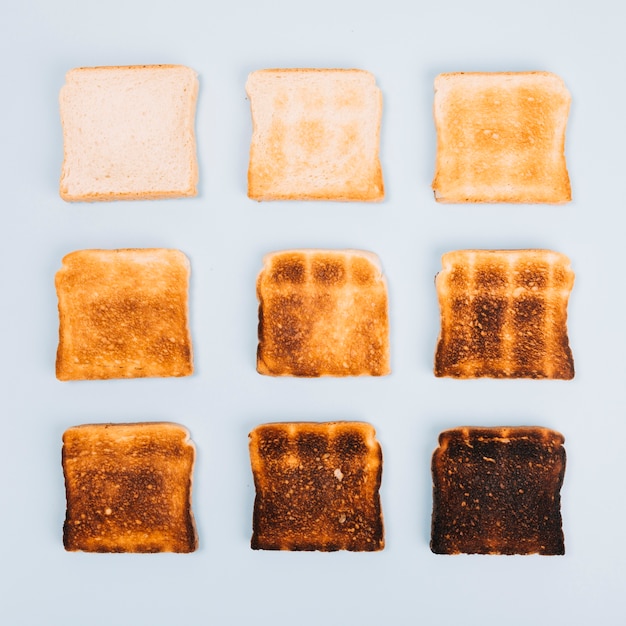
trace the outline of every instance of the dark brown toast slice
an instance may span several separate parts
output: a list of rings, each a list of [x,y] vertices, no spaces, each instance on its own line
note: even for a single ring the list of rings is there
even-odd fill
[[[390,372],[389,355],[389,326],[386,282],[377,257],[373,253],[354,250],[290,250],[267,255],[264,259],[264,266],[257,279],[257,294],[259,301],[259,315],[257,363],[258,372],[266,375],[307,377],[334,376],[385,375]]]
[[[559,204],[571,201],[571,191],[564,151],[566,127],[571,97],[562,79],[549,72],[459,72],[439,75],[435,80],[434,115],[437,132],[437,147],[436,170],[432,185],[437,201],[452,203],[486,202],[501,203],[542,203]]]
[[[372,425],[358,422],[335,422],[331,423],[277,423],[258,426],[250,434],[250,454],[256,492],[251,545],[252,549],[304,551],[378,551],[384,548],[383,521],[379,493],[382,470],[382,453]]]
[[[56,277],[60,324],[56,368],[57,379],[65,381],[74,380],[149,377],[187,376],[193,372],[192,348],[188,320],[188,289],[190,269],[188,258],[181,251],[166,249],[122,249],[118,250],[81,250],[66,255]]]
[[[547,250],[462,250],[445,254],[442,259],[443,270],[435,278],[441,314],[441,328],[435,356],[435,375],[459,378],[533,378],[570,379],[574,377],[574,365],[567,332],[567,306],[574,279],[569,260],[565,255]]]
[[[432,457],[433,503],[431,550],[437,554],[527,554],[564,555],[564,542],[560,505],[560,490],[563,482],[566,460],[563,436],[559,433],[542,427],[465,427],[445,431],[439,435],[439,446]]]
[[[195,449],[186,428],[172,423],[136,423],[132,424],[97,424],[72,427],[64,433],[62,458],[67,498],[67,509],[62,540],[67,551],[112,553],[193,552],[197,546],[197,537],[191,505],[192,472],[195,458]]]

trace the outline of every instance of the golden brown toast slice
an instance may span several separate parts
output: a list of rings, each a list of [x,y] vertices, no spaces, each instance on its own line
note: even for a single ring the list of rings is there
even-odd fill
[[[192,473],[196,451],[186,428],[172,423],[138,423],[132,424],[97,424],[76,426],[64,432],[62,460],[67,494],[67,509],[63,537],[66,550],[92,552],[193,552],[197,546],[197,537],[191,506]]]
[[[495,203],[546,203],[559,204],[571,201],[571,192],[564,152],[566,127],[571,97],[562,80],[550,72],[526,72],[440,74],[435,81],[434,115],[437,132],[436,169],[432,187],[439,202],[458,203],[474,202]]]
[[[259,301],[259,342],[257,354],[257,371],[267,375],[308,377],[329,376],[387,375],[390,371],[389,358],[389,328],[386,284],[377,256],[369,252],[353,250],[292,250],[272,253],[264,257],[264,267],[257,278],[257,294]]]
[[[384,197],[384,186],[378,152],[383,99],[372,74],[362,70],[322,69],[273,69],[253,72],[247,80],[246,91],[250,100],[253,125],[248,176],[248,196],[256,200],[302,200],[379,201]]]
[[[188,288],[190,269],[188,259],[181,251],[167,249],[123,249],[119,250],[81,250],[66,255],[56,277],[60,324],[56,367],[57,379],[64,380],[179,376],[189,376],[193,371],[191,338],[188,326]]]
[[[546,250],[462,250],[445,254],[442,259],[443,269],[435,279],[441,313],[441,328],[435,356],[435,375],[462,378],[492,377],[497,378],[536,378],[571,379],[574,375],[574,366],[567,333],[567,306],[574,279],[569,260],[564,254]]]
[[[431,549],[435,554],[529,554],[564,555],[564,542],[560,506],[560,490],[563,482],[566,460],[563,437],[560,433],[541,427],[466,427],[445,431],[439,435],[439,446],[432,457],[433,507]]]
[[[379,492],[382,470],[382,453],[372,425],[358,422],[335,422],[331,423],[277,423],[258,426],[250,434],[250,454],[256,492],[253,520],[252,548],[265,550],[376,551],[384,548],[384,534]]]

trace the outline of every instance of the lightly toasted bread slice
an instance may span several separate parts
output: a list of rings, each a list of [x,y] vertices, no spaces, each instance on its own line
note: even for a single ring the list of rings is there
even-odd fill
[[[259,426],[250,433],[249,444],[252,470],[256,489],[251,547],[260,550],[347,551],[378,551],[384,548],[383,520],[379,493],[382,471],[382,453],[372,425],[360,422],[340,422],[318,423],[296,422],[267,424]]]
[[[560,506],[560,490],[563,482],[566,460],[563,436],[558,432],[542,427],[464,427],[445,431],[439,435],[439,445],[432,457],[433,503],[431,550],[437,554],[521,554],[563,555],[565,551]]]
[[[151,65],[147,66],[97,67],[76,68],[68,72],[60,94],[60,109],[63,132],[64,156],[60,185],[60,195],[66,201],[98,201],[170,198],[196,196],[198,176],[194,124],[198,85],[196,73],[188,67],[177,65]]]
[[[547,250],[462,250],[446,253],[442,259],[443,270],[436,276],[436,286],[441,313],[441,327],[435,355],[435,375],[459,378],[529,378],[570,379],[574,377],[574,365],[567,332],[567,311],[569,296],[575,279],[569,260],[564,254]]]
[[[67,551],[148,553],[155,552],[192,552],[196,550],[198,541],[191,505],[192,475],[195,456],[195,448],[186,429],[177,423],[92,424],[73,427],[64,432],[62,459],[66,487],[67,509],[63,535],[64,545]]]
[[[246,91],[250,100],[253,125],[248,176],[248,196],[255,200],[289,200],[380,201],[385,195],[379,155],[379,140],[382,111],[382,96],[371,73],[355,69],[272,69],[252,72],[247,80]]]
[[[571,201],[571,190],[564,152],[566,127],[571,97],[561,78],[549,72],[486,72],[441,74],[435,80],[434,116],[437,133],[436,171],[432,185],[437,201],[449,203],[540,203],[561,204]]]
[[[264,256],[264,266],[257,279],[257,294],[259,302],[257,369],[260,374],[276,376],[315,377],[324,376],[382,376],[390,373],[389,354],[389,326],[386,282],[377,256],[370,252],[354,250],[328,250],[303,249],[275,252]]]
[[[79,250],[66,255],[55,278],[60,322],[56,369],[57,378],[64,381],[121,378],[187,376],[193,373],[192,347],[188,319],[188,291],[190,268],[188,258],[181,251],[168,249],[122,249],[118,250]]]

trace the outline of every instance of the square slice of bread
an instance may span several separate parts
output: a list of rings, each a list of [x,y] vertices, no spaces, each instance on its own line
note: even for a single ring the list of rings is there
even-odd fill
[[[65,550],[110,553],[194,552],[197,547],[197,536],[191,505],[192,475],[196,451],[186,428],[175,423],[145,423],[80,425],[69,429],[63,435],[62,462],[66,487],[67,507],[63,538]]]
[[[192,348],[188,319],[188,291],[190,268],[188,258],[181,251],[166,249],[123,249],[119,250],[81,250],[66,255],[56,276],[56,284],[60,322],[56,369],[57,379],[62,380],[187,376],[193,373]]]
[[[570,379],[574,377],[574,365],[567,332],[567,311],[569,296],[575,279],[569,260],[564,254],[547,250],[461,250],[445,254],[442,259],[443,269],[435,279],[441,314],[441,327],[435,355],[435,375],[459,378],[531,378]]]
[[[347,551],[378,551],[384,548],[383,521],[379,493],[382,471],[382,454],[372,426],[362,422],[296,423],[267,424],[259,426],[250,433],[249,445],[256,495],[254,506],[252,548],[266,550]]]
[[[445,431],[439,435],[439,445],[432,457],[433,503],[431,550],[437,554],[521,554],[561,555],[565,553],[560,504],[560,490],[563,482],[566,460],[563,435],[543,427],[464,427]]]
[[[195,72],[188,67],[173,65],[101,67],[76,68],[68,72],[60,94],[60,109],[63,132],[64,156],[60,186],[60,196],[66,201],[87,201],[153,199],[195,196],[198,177],[194,125],[198,83]]]
[[[432,185],[437,201],[451,203],[542,203],[559,204],[571,201],[571,191],[564,153],[565,135],[571,97],[562,80],[556,75],[546,72],[506,72],[502,73],[459,73],[441,74],[435,80],[434,115],[437,134],[436,170]]]
[[[380,201],[385,196],[379,154],[379,139],[382,110],[382,98],[373,76],[364,70],[320,69],[273,69],[253,72],[247,80],[246,89],[251,105],[253,128],[248,175],[248,196],[256,200],[320,200],[343,201]]]
[[[257,279],[257,294],[259,301],[259,315],[257,363],[258,372],[265,375],[307,377],[334,376],[385,375],[390,373],[389,354],[389,326],[386,282],[377,256],[370,252],[354,250],[326,250],[304,249],[276,252],[266,255],[263,268]]]

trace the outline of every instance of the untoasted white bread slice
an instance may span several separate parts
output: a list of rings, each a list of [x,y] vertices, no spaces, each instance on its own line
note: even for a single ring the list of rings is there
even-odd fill
[[[556,75],[546,72],[462,73],[440,74],[435,81],[434,115],[438,141],[435,176],[432,185],[437,201],[451,203],[483,202],[488,203],[544,203],[559,204],[571,201],[571,191],[564,153],[565,133],[571,97],[562,80]]]
[[[57,379],[65,381],[122,378],[187,376],[193,373],[192,347],[188,321],[188,289],[190,269],[188,258],[181,251],[166,249],[124,249],[120,250],[79,250],[66,255],[55,279],[60,321],[56,369]]]
[[[150,66],[102,67],[79,68],[69,71],[60,93],[60,108],[64,142],[64,157],[60,186],[60,196],[67,201],[88,201],[134,199],[150,199],[195,196],[198,177],[194,125],[198,81],[194,71],[184,66],[156,65]]]
[[[248,177],[248,196],[256,200],[300,200],[379,201],[385,196],[379,154],[379,138],[382,109],[382,96],[371,74],[363,70],[319,69],[274,69],[253,72],[248,79],[245,90],[250,98],[253,126]]]

